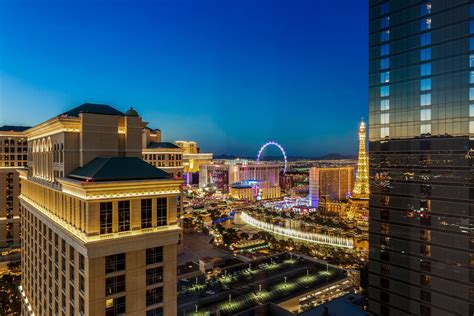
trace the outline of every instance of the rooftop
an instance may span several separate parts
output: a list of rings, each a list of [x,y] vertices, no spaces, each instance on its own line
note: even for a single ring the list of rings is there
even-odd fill
[[[93,182],[108,181],[133,180],[170,179],[170,177],[168,173],[149,164],[137,157],[97,157],[92,160],[82,167],[76,169],[71,172],[68,177],[79,180],[89,181]]]
[[[78,117],[80,113],[91,113],[95,114],[114,115],[124,116],[124,113],[108,105],[102,104],[85,103],[81,105],[61,114],[58,116]]]
[[[149,148],[160,148],[175,149],[179,149],[180,147],[174,144],[175,143],[167,142],[152,142],[146,147]]]
[[[3,125],[5,126],[0,126],[0,131],[20,132],[22,132],[30,128],[30,127],[23,126],[19,126]]]

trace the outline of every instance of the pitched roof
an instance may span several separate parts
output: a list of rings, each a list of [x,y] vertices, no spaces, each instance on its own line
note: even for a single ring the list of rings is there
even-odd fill
[[[21,126],[17,126],[3,125],[5,126],[0,126],[0,131],[8,131],[21,132],[26,130],[30,128],[31,127]]]
[[[92,113],[96,114],[115,115],[124,116],[124,113],[108,105],[102,104],[85,103],[81,105],[59,115],[60,116],[67,116],[78,117],[80,113]]]
[[[74,170],[70,173],[68,177],[80,180],[93,181],[109,181],[132,180],[163,179],[170,179],[170,174],[149,164],[137,157],[96,157],[85,165]]]
[[[149,148],[164,148],[175,149],[179,149],[180,147],[174,144],[175,143],[167,142],[152,142],[146,147]]]

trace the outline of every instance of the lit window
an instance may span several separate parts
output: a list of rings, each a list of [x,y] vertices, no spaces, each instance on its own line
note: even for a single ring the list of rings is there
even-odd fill
[[[470,134],[474,134],[474,121],[470,121],[469,124],[469,132]]]
[[[423,121],[431,120],[431,109],[424,109],[420,111],[420,120]]]
[[[430,45],[431,43],[431,33],[423,33],[425,34],[421,34],[421,46],[423,46]]]
[[[431,13],[431,8],[432,6],[430,2],[426,3],[425,3],[421,5],[421,14],[422,16],[427,15]]]
[[[380,103],[380,108],[382,111],[387,110],[391,109],[390,108],[390,100],[388,99],[382,99]]]
[[[381,132],[380,136],[381,138],[388,137],[389,137],[389,127],[382,127],[380,130],[380,134]]]
[[[389,3],[385,3],[381,4],[381,8],[380,6],[381,12],[380,10],[381,15],[384,15],[388,13],[389,11]]]
[[[380,74],[381,76],[381,83],[389,83],[390,81],[390,72],[386,71],[388,72],[384,72]]]
[[[422,79],[420,83],[420,87],[421,91],[424,91],[431,90],[431,78],[426,78],[428,79]]]
[[[469,82],[470,84],[474,84],[474,71],[470,71],[469,74]]]
[[[106,307],[105,316],[120,315],[124,315],[126,311],[126,300],[125,296],[106,300]]]
[[[469,109],[469,115],[470,117],[474,117],[474,104],[470,104]]]
[[[384,58],[380,60],[382,61],[381,62],[380,67],[382,70],[387,69],[390,67],[390,63],[389,58]]]
[[[431,93],[426,93],[428,94],[421,94],[420,99],[420,105],[423,106],[427,106],[431,105]]]
[[[422,49],[420,54],[420,58],[422,61],[426,60],[430,60],[431,58],[431,48],[425,48],[423,49]]]
[[[381,97],[385,97],[389,96],[390,92],[390,87],[388,86],[383,86],[381,87],[380,88],[380,95]]]
[[[426,18],[428,19],[422,19],[421,22],[421,31],[423,31],[431,29],[431,18]]]
[[[381,124],[388,124],[390,120],[389,113],[382,113],[381,116]]]
[[[384,56],[389,54],[390,52],[389,44],[385,44],[381,46],[381,56]]]
[[[469,100],[472,100],[470,101],[474,100],[474,88],[470,88],[469,91]]]
[[[386,30],[381,32],[381,42],[384,42],[389,41],[390,37],[390,30]]]
[[[431,75],[431,63],[425,63],[427,64],[422,64],[420,67],[421,76],[424,76]]]
[[[431,134],[431,124],[423,124],[421,125],[420,126],[420,134]]]
[[[385,17],[381,18],[381,28],[385,28],[389,27],[390,23],[390,17],[386,16],[388,17]]]

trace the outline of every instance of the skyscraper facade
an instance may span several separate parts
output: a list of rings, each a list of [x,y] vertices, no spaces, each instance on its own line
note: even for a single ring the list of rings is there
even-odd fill
[[[474,315],[474,309],[474,194],[472,166],[472,139],[474,133],[474,10],[471,0],[443,0],[421,1],[402,0],[392,1],[370,0],[369,29],[369,131],[370,196],[369,309],[373,315]]]
[[[28,170],[19,170],[22,187],[20,198],[21,208],[21,231],[23,315],[176,315],[176,274],[177,247],[181,230],[177,225],[176,211],[181,180],[174,180],[165,172],[141,160],[143,119],[134,111],[121,112],[107,105],[84,104],[27,130],[28,147]]]
[[[350,166],[345,167],[327,167],[323,168],[315,167],[310,168],[309,173],[309,202],[311,206],[318,207],[320,199],[323,198],[327,201],[339,201],[347,199],[350,195],[353,189],[354,183],[354,167]]]

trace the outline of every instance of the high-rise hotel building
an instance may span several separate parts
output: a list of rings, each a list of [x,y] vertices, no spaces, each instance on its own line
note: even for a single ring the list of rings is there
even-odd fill
[[[20,183],[17,169],[22,168],[26,168],[27,162],[27,141],[24,132],[29,127],[17,126],[1,126],[0,129],[0,272],[7,267],[8,262],[20,259],[19,246],[20,248],[20,210],[18,197],[20,190]]]
[[[176,255],[180,229],[177,225],[176,208],[179,187],[182,181],[171,179],[168,174],[142,160],[142,130],[145,124],[134,110],[123,113],[107,105],[84,104],[27,130],[28,146],[28,170],[20,170],[21,185],[21,226],[23,315],[176,315]]]
[[[474,2],[466,0],[435,0],[429,1],[395,0],[390,1],[370,0],[369,45],[369,116],[370,202],[369,309],[375,315],[474,315],[474,174],[473,170],[474,130]]]

